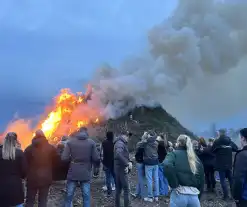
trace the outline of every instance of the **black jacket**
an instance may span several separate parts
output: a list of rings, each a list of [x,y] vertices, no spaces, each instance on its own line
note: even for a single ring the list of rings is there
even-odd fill
[[[214,141],[214,143],[212,147],[212,152],[215,154],[216,158],[216,170],[218,171],[222,171],[232,169],[232,152],[237,152],[238,148],[236,144],[233,142],[232,142],[230,138],[226,136],[222,136],[220,137]]]
[[[53,168],[55,164],[56,163],[57,163],[59,159],[59,155],[57,153],[56,148],[49,144],[45,137],[36,137],[32,139],[32,144],[26,148],[25,153],[24,151],[25,155],[28,165],[27,176],[27,186],[38,187],[42,187],[51,185],[53,176]]]
[[[107,168],[112,169],[114,168],[114,144],[112,140],[107,139],[103,141],[102,144],[103,157],[102,161],[103,165]]]
[[[26,163],[24,155],[22,151],[18,149],[16,149],[16,159],[12,161],[10,160],[3,160],[2,157],[2,145],[0,148],[0,205],[1,207],[5,207],[16,206],[16,205],[24,203],[24,191],[23,187],[22,178],[25,178],[26,174]]]
[[[160,141],[159,143],[158,141],[158,155],[159,163],[162,163],[164,160],[167,154],[167,152],[166,148],[164,144],[164,141]]]
[[[141,142],[142,141],[138,142],[136,148],[135,159],[137,163],[143,163],[144,149],[145,148],[140,148],[139,146]]]
[[[196,153],[198,157],[201,161],[203,165],[205,170],[210,167],[215,167],[215,164],[216,160],[215,155],[212,151],[212,147],[208,146],[208,147],[203,148],[202,152],[201,150],[197,150]]]
[[[235,156],[233,168],[233,176],[232,191],[232,195],[235,200],[240,200],[242,199],[247,200],[247,158],[247,146],[245,146],[242,150],[238,151]]]

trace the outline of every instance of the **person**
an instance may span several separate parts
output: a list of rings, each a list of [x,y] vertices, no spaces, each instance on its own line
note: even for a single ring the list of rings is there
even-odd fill
[[[144,149],[144,153],[143,162],[145,166],[145,173],[147,184],[148,195],[143,200],[149,202],[158,201],[159,191],[159,169],[158,164],[159,166],[158,151],[158,143],[155,138],[157,138],[155,133],[150,131],[149,133],[148,131],[147,137],[139,146],[139,148],[143,148]],[[153,184],[153,180],[154,182],[154,187]]]
[[[197,155],[201,161],[204,167],[204,170],[207,187],[208,192],[214,192],[216,184],[214,173],[215,165],[215,156],[212,152],[212,145],[209,144],[207,147],[200,148],[200,149]]]
[[[202,137],[200,137],[198,143],[199,147],[198,145],[199,149],[201,149],[202,151],[202,149],[207,147],[207,145],[206,140]]]
[[[100,174],[100,164],[102,163],[98,162],[100,163],[93,163],[93,178],[98,178]],[[101,152],[101,145],[98,141],[96,144],[96,148],[99,155]]]
[[[26,170],[27,164],[22,150],[17,147],[17,134],[13,132],[10,132],[5,136],[3,144],[0,148],[0,187],[1,185],[0,192],[0,197],[1,207],[8,207],[12,206],[19,207],[23,207],[24,199],[24,190],[23,186],[22,179],[24,179],[26,175]]]
[[[169,192],[168,182],[164,174],[164,169],[162,165],[163,161],[164,161],[167,154],[167,149],[166,149],[168,145],[166,137],[162,134],[158,136],[156,140],[158,143],[158,151],[159,169],[159,191],[160,195],[167,196]]]
[[[130,203],[129,196],[129,187],[128,174],[132,168],[132,162],[131,162],[129,157],[128,142],[130,136],[130,132],[123,132],[116,140],[114,143],[114,164],[115,182],[116,188],[115,203],[115,207],[120,207],[120,196],[123,189],[124,195],[124,207],[129,207]]]
[[[114,136],[113,132],[109,131],[106,134],[106,139],[102,142],[102,146],[103,160],[102,158],[103,169],[105,172],[105,176],[107,191],[107,195],[110,196],[112,192],[112,188],[113,188],[115,184],[113,181],[115,176],[114,171],[114,144],[113,142]]]
[[[227,200],[229,198],[227,185],[226,184],[225,179],[227,178],[231,188],[232,180],[232,152],[237,152],[238,148],[236,144],[232,142],[230,138],[226,136],[226,132],[224,129],[220,129],[218,133],[219,137],[214,142],[212,148],[212,152],[215,154],[216,158],[216,169],[219,173],[220,181],[223,192],[223,200]]]
[[[71,207],[75,191],[79,182],[82,193],[83,201],[83,207],[91,207],[91,202],[90,183],[92,172],[92,165],[100,163],[100,156],[96,148],[96,143],[91,139],[89,137],[86,127],[81,127],[76,134],[73,135],[76,137],[71,138],[67,143],[63,152],[62,156],[62,160],[66,162],[70,162],[69,170],[67,176],[67,189],[65,203],[65,207]]]
[[[167,151],[168,153],[174,151],[173,145],[172,142],[168,141],[168,147]]]
[[[139,147],[143,141],[147,138],[147,132],[144,132],[144,133],[139,142],[137,143],[136,148],[135,159],[136,161],[137,177],[136,193],[132,195],[136,198],[140,198],[144,199],[145,195],[144,189],[145,190],[144,186],[145,176],[145,167],[143,163],[144,149]]]
[[[167,154],[164,163],[163,161],[165,175],[172,190],[170,198],[170,207],[175,207],[179,206],[188,207],[201,207],[199,199],[203,192],[204,184],[204,171],[203,166],[201,162],[194,152],[191,140],[189,136],[185,135],[180,135],[177,140],[178,145],[176,150]]]
[[[27,147],[24,152],[27,162],[28,166],[27,171],[27,180],[26,184],[27,188],[26,201],[26,207],[32,207],[34,206],[36,194],[38,194],[38,207],[47,207],[47,201],[50,185],[52,184],[53,174],[53,167],[55,162],[56,164],[59,159],[59,155],[58,155],[55,147],[49,144],[42,130],[37,130],[32,140],[32,144]]]
[[[246,180],[247,172],[247,128],[244,128],[240,130],[240,141],[242,148],[242,149],[237,152],[235,156],[233,168],[233,172],[232,189],[232,195],[236,202],[237,207],[246,207],[247,205],[247,184]]]

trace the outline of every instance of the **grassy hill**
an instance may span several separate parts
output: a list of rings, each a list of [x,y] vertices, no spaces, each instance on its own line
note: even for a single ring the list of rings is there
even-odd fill
[[[195,140],[196,136],[184,127],[173,117],[163,109],[160,107],[152,108],[142,107],[138,107],[124,116],[117,119],[111,119],[106,122],[102,123],[100,127],[95,126],[95,127],[92,133],[96,137],[100,140],[104,138],[106,130],[110,130],[117,134],[124,130],[127,130],[133,133],[133,137],[131,139],[129,143],[130,150],[134,149],[136,144],[142,135],[144,131],[150,130],[154,130],[158,133],[163,132],[168,135],[168,140],[174,142],[180,134],[186,134]],[[130,117],[132,114],[132,120]]]

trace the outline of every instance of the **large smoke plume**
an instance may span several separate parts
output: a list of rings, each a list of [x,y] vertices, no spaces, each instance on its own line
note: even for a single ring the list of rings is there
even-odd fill
[[[236,2],[235,4],[220,1],[208,0],[179,0],[177,7],[167,20],[152,28],[148,34],[149,46],[149,53],[133,59],[126,61],[119,70],[106,66],[97,71],[93,81],[94,91],[91,104],[101,104],[107,116],[113,118],[119,116],[127,111],[137,105],[144,105],[153,106],[160,104],[167,110],[178,118],[183,122],[192,117],[202,121],[215,121],[226,118],[237,113],[246,108],[247,94],[244,89],[247,72],[246,66],[247,64],[247,3]]]

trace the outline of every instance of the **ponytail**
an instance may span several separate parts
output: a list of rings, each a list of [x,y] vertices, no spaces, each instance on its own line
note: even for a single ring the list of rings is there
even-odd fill
[[[197,164],[198,162],[196,154],[195,154],[191,140],[189,136],[185,135],[184,136],[183,134],[179,136],[177,141],[178,145],[185,147],[187,152],[187,156],[190,167],[191,170],[193,174],[196,174],[197,172]]]
[[[190,137],[186,136],[186,144],[187,154],[188,160],[190,167],[191,170],[193,174],[196,174],[197,172],[197,163],[198,161],[195,153],[193,147]]]

